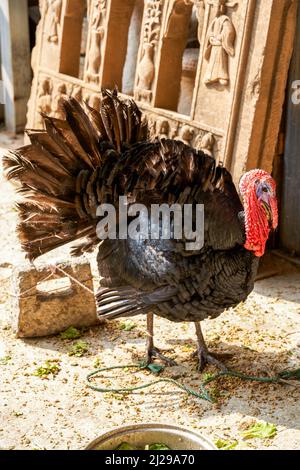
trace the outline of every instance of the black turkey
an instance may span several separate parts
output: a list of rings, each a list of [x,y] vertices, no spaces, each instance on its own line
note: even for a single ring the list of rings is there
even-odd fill
[[[251,170],[242,177],[240,187],[243,205],[240,200],[229,172],[210,157],[178,141],[166,139],[149,141],[147,127],[141,119],[141,112],[133,101],[120,99],[117,93],[104,90],[99,112],[86,105],[86,113],[75,99],[71,98],[63,103],[66,121],[44,115],[45,130],[27,130],[31,144],[12,152],[3,159],[7,178],[19,182],[19,196],[18,208],[20,219],[18,230],[22,246],[30,260],[71,241],[79,240],[71,253],[77,256],[98,246],[98,260],[99,270],[104,279],[97,294],[98,313],[101,317],[109,319],[146,313],[149,336],[147,350],[147,362],[156,356],[165,359],[153,345],[153,314],[178,322],[186,321],[195,322],[198,341],[199,365],[202,369],[207,361],[223,367],[220,362],[208,352],[199,323],[206,318],[215,318],[225,310],[245,300],[253,288],[259,257],[263,255],[270,230],[277,227],[277,206],[274,179],[264,170]],[[185,238],[155,239],[98,239],[96,229],[101,217],[96,215],[99,204],[108,203],[119,209],[119,196],[127,196],[129,205],[139,203],[150,209],[155,204],[204,205],[204,245],[196,250],[187,250]]]

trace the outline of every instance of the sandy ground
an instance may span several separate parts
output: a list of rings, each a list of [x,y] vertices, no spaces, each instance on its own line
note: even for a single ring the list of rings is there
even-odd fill
[[[231,443],[237,441],[237,449],[300,449],[300,387],[289,385],[251,383],[232,378],[212,383],[208,388],[218,402],[214,404],[188,396],[170,384],[161,383],[151,388],[125,395],[96,392],[86,387],[86,375],[97,367],[135,363],[143,358],[145,343],[145,318],[135,316],[131,331],[123,330],[124,320],[107,323],[84,332],[80,340],[86,342],[88,350],[82,357],[69,356],[70,350],[77,340],[63,340],[58,336],[36,339],[16,339],[9,325],[12,309],[10,278],[12,266],[24,260],[15,235],[16,213],[12,208],[13,193],[11,187],[1,179],[0,184],[0,232],[1,240],[0,263],[0,449],[82,449],[92,440],[104,432],[116,426],[133,423],[152,422],[172,423],[199,431],[214,440],[222,439]],[[217,319],[205,322],[203,328],[211,351],[231,353],[233,356],[225,361],[232,369],[263,376],[273,375],[282,370],[300,367],[300,271],[272,257],[267,269],[278,270],[278,275],[259,281],[246,303],[226,312]],[[197,372],[195,359],[189,358],[196,345],[193,324],[174,324],[162,319],[155,319],[156,343],[180,365],[162,371],[161,377],[173,377],[197,390],[205,375]],[[146,371],[134,375],[128,371],[121,373],[111,373],[111,380],[104,379],[105,385],[138,385],[152,379]],[[241,432],[257,421],[272,423],[276,428],[276,435],[272,438],[243,439]],[[60,368],[58,373],[45,379],[34,374],[49,359]],[[0,147],[20,146],[20,140],[0,135]],[[207,367],[205,374],[216,372],[212,367]],[[48,259],[55,259],[55,255],[50,255]]]

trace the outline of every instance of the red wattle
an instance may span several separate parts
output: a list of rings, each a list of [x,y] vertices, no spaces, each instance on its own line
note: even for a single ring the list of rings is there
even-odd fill
[[[260,203],[257,199],[254,187],[251,192],[247,190],[247,194],[244,197],[245,205],[244,203],[245,217],[246,241],[244,247],[249,250],[254,252],[255,255],[259,257],[264,255],[266,244],[270,231],[268,222],[266,214],[263,208]]]

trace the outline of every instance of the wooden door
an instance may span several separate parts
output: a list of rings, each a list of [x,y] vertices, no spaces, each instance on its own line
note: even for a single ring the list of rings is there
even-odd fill
[[[286,107],[286,141],[283,162],[282,202],[281,217],[280,237],[282,245],[291,252],[300,255],[300,9],[298,9],[297,25],[297,29],[295,38],[293,55],[290,69]]]

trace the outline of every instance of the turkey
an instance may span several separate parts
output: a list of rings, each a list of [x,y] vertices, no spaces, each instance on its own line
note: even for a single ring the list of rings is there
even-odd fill
[[[73,98],[63,101],[63,107],[66,119],[62,120],[43,115],[45,130],[26,130],[32,143],[6,155],[3,162],[6,177],[18,183],[19,239],[30,261],[62,245],[76,240],[71,254],[79,255],[96,248],[99,271],[103,279],[96,296],[98,313],[101,318],[109,319],[140,314],[147,314],[147,363],[158,357],[171,364],[171,360],[163,356],[153,343],[153,314],[175,322],[195,322],[198,345],[197,353],[201,370],[208,362],[224,368],[224,364],[208,351],[200,326],[202,320],[216,318],[225,310],[245,300],[253,288],[259,260],[264,253],[269,233],[277,227],[278,219],[275,182],[267,172],[259,169],[249,171],[242,177],[239,185],[242,203],[228,171],[211,157],[176,140],[166,139],[149,140],[147,127],[135,102],[122,99],[116,91],[103,90],[100,112],[85,104],[85,109]],[[127,197],[129,206],[138,203],[149,209],[154,204],[204,205],[204,245],[194,250],[187,249],[185,237],[164,239],[159,219],[158,237],[152,238],[109,237],[107,225],[103,224],[106,238],[99,240],[97,227],[104,215],[96,212],[100,204],[110,204],[119,209],[120,196]]]

